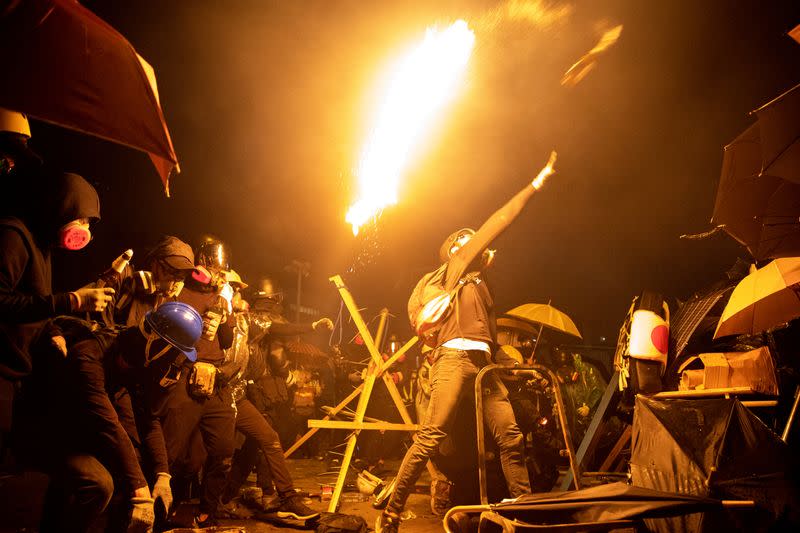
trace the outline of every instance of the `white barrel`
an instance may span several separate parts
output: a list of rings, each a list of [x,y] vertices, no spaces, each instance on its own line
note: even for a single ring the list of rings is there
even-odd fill
[[[652,311],[644,310],[636,310],[632,318],[629,345],[627,354],[633,358],[659,362],[662,366],[662,372],[666,366],[668,354],[669,330],[669,325],[667,321]]]

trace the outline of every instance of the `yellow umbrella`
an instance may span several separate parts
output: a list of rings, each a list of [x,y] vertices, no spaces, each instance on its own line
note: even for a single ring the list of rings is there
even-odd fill
[[[529,334],[536,335],[537,331],[535,327],[531,323],[521,320],[513,318],[505,317],[501,317],[496,319],[497,327],[503,327],[511,329],[515,329]]]
[[[531,356],[535,355],[542,332],[545,326],[551,329],[582,339],[582,337],[576,326],[570,317],[561,311],[549,304],[542,304],[528,303],[516,307],[505,313],[506,316],[537,324],[539,325],[539,329]]]
[[[572,319],[566,314],[549,304],[542,304],[528,303],[516,307],[505,313],[506,316],[514,317],[559,331],[578,338],[582,339],[581,335]]]
[[[737,334],[756,334],[800,316],[800,297],[797,292],[800,288],[800,257],[778,258],[765,266],[752,272],[737,284],[724,310],[714,335],[715,339],[723,336]]]

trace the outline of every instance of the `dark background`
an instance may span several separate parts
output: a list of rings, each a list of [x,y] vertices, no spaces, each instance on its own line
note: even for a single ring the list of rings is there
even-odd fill
[[[590,344],[613,340],[633,296],[649,288],[680,299],[717,280],[744,250],[723,234],[703,241],[679,240],[681,234],[708,230],[724,146],[753,121],[748,112],[800,82],[800,46],[785,33],[800,22],[800,5],[797,1],[713,0],[538,2],[571,11],[564,20],[545,27],[502,15],[504,2],[470,1],[127,1],[95,1],[83,3],[126,36],[156,70],[163,109],[183,171],[171,181],[172,197],[167,199],[147,155],[40,123],[33,123],[34,146],[52,163],[83,174],[99,188],[103,216],[89,249],[56,257],[56,288],[69,289],[95,278],[124,248],[133,247],[139,256],[163,234],[174,234],[193,244],[205,233],[215,233],[231,245],[234,267],[250,282],[265,274],[279,277],[293,300],[294,276],[283,269],[293,258],[311,262],[311,276],[304,281],[303,302],[334,316],[340,299],[327,277],[342,273],[368,318],[386,305],[397,317],[393,327],[406,336],[405,301],[418,276],[436,266],[436,249],[447,234],[460,226],[477,226],[534,176],[553,148],[559,152],[558,173],[496,244],[499,251],[494,277],[499,311],[527,302],[549,302],[572,316]],[[452,104],[403,179],[398,205],[385,211],[378,224],[355,239],[343,218],[356,193],[353,173],[365,136],[374,81],[392,58],[433,23],[467,19],[477,36],[466,87]],[[568,90],[558,83],[564,71],[596,42],[602,30],[623,23],[622,37],[582,83]]]

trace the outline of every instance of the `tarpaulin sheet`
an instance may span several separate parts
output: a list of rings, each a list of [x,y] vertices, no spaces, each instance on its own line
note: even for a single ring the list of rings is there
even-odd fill
[[[792,477],[793,460],[785,443],[736,399],[654,400],[638,395],[636,399],[632,439],[631,473],[633,485],[669,492],[721,499],[754,500],[761,512],[713,514],[702,513],[670,521],[668,526],[652,528],[658,531],[717,531],[721,523],[742,525],[742,519],[751,527],[756,522],[759,528],[765,528],[778,517],[783,517],[797,501],[797,493]]]

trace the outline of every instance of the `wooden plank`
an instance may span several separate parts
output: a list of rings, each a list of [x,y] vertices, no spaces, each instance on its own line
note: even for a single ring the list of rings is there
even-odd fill
[[[334,420],[308,420],[309,427],[318,428],[335,429],[366,430],[416,431],[420,428],[417,424],[409,423],[393,423],[381,421],[377,422],[369,422],[367,421],[361,422]]]
[[[343,400],[326,415],[322,420],[329,420],[350,403],[354,398],[360,394],[363,389],[363,383],[356,388]],[[284,452],[284,456],[288,458],[320,429],[317,427],[311,427],[309,423],[310,430],[294,443],[289,449]]]
[[[599,440],[601,427],[607,412],[612,401],[616,396],[618,390],[619,376],[619,372],[617,369],[612,376],[606,389],[598,405],[598,407],[578,449],[575,459],[579,467],[583,468],[583,464],[586,457],[592,454]],[[571,471],[568,471],[560,486],[560,490],[568,491],[573,482],[573,475]]]
[[[751,394],[758,394],[750,387],[728,387],[730,388],[707,389],[699,390],[677,391],[665,391],[649,396],[656,399],[688,399],[714,397],[728,395]]]
[[[605,472],[611,471],[612,466],[624,447],[630,442],[632,433],[632,426],[627,426],[611,451],[598,470]]]

